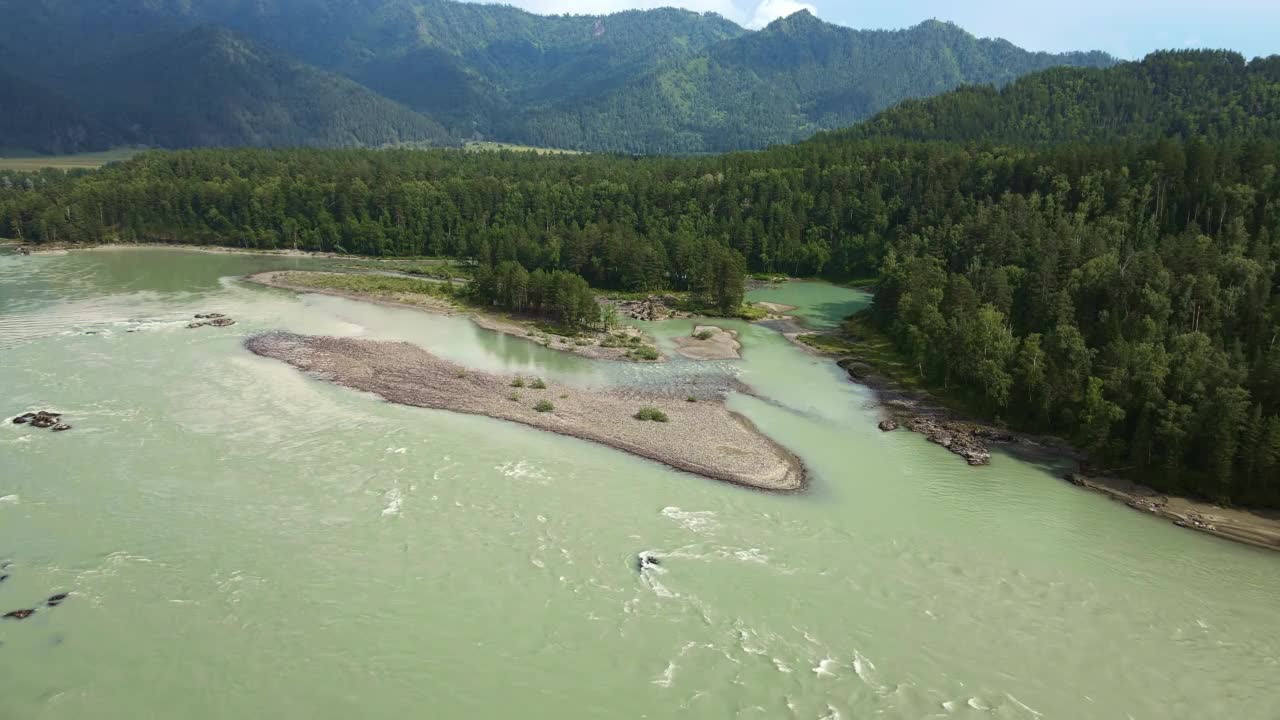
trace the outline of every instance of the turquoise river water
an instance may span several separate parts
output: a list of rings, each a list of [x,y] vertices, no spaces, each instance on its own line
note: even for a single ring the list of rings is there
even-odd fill
[[[1000,455],[978,470],[911,433],[879,433],[870,393],[767,328],[741,324],[744,360],[698,364],[677,359],[659,366],[595,363],[475,328],[466,320],[252,286],[236,278],[262,268],[321,266],[324,262],[144,249],[25,257],[0,253],[0,416],[49,407],[63,412],[75,430],[59,434],[5,423],[0,428],[0,566],[0,611],[39,608],[28,620],[0,620],[0,718],[546,718],[1239,718],[1280,719],[1280,557],[1177,528],[1056,480],[1056,471]],[[675,375],[733,373],[756,391],[730,403],[807,462],[813,487],[802,495],[769,495],[689,476],[606,448],[493,420],[400,406],[315,380],[242,349],[246,336],[269,329],[406,340],[473,367],[541,375],[555,383],[663,382]],[[797,283],[757,292],[757,298],[792,304],[815,325],[833,322],[867,302],[861,293],[826,285]],[[225,312],[239,321],[231,328],[185,329],[193,312]],[[649,327],[665,345],[693,324],[674,320]],[[662,567],[638,573],[634,561],[641,550],[657,553]],[[70,591],[62,606],[45,608],[45,597]]]

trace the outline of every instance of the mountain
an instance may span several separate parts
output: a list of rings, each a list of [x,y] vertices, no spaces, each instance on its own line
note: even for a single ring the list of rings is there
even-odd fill
[[[124,133],[99,121],[68,99],[16,76],[0,71],[0,121],[0,151],[19,151],[58,154],[103,150],[127,141]]]
[[[164,35],[81,69],[70,83],[85,107],[129,130],[136,143],[166,147],[250,145],[255,146],[317,145],[331,147],[443,142],[449,135],[438,123],[395,103],[346,78],[327,73],[272,52],[227,29],[207,25],[173,36]]]
[[[1002,40],[980,40],[952,25],[932,21],[904,31],[858,31],[826,23],[803,11],[753,33],[717,15],[666,8],[601,16],[540,16],[507,6],[445,0],[0,0],[0,41],[16,55],[9,70],[75,99],[88,90],[103,123],[135,127],[142,137],[193,145],[209,137],[221,142],[343,144],[368,141],[361,133],[338,131],[309,137],[309,125],[287,132],[259,131],[269,115],[307,113],[291,104],[310,99],[315,86],[331,86],[323,97],[352,92],[321,72],[341,76],[443,125],[453,137],[494,139],[542,146],[626,152],[689,153],[760,147],[855,123],[905,98],[933,95],[969,83],[1004,84],[1023,74],[1055,65],[1107,66],[1114,60],[1100,53],[1052,55],[1024,51]],[[175,117],[148,104],[147,94],[158,89],[180,91],[179,100],[197,103],[192,83],[146,60],[155,51],[183,67],[195,63],[197,80],[231,105],[207,110],[219,117],[205,119],[194,104]],[[207,25],[228,28],[247,51],[209,50],[209,42],[187,49],[175,39]],[[376,139],[437,134],[384,107],[357,112],[396,118],[360,124],[380,126]],[[241,63],[246,53],[267,77],[259,88]],[[97,92],[106,69],[115,69],[107,83],[121,98]],[[251,96],[260,89],[270,91],[267,113]],[[286,87],[309,77],[308,91]],[[189,133],[180,132],[185,117],[196,124]]]
[[[978,141],[1012,144],[1032,144],[1062,142],[1152,141],[1162,138],[1253,138],[1280,139],[1280,55],[1246,62],[1240,54],[1223,51],[1176,51],[1154,53],[1139,62],[1124,63],[1108,69],[1057,68],[1023,77],[999,91],[990,87],[967,87],[929,99],[907,101],[860,126],[832,135],[837,138],[891,137],[918,140]]]
[[[752,148],[798,140],[821,130],[848,126],[907,98],[937,94],[967,83],[1005,84],[1022,74],[1056,65],[1109,66],[1115,61],[1103,53],[1046,54],[1024,51],[1003,40],[978,39],[952,24],[930,21],[902,31],[859,31],[823,22],[804,10],[759,31],[713,45],[689,60],[667,63],[642,81],[586,103],[559,103],[529,113],[506,128],[506,134],[526,143],[639,152],[709,152]]]

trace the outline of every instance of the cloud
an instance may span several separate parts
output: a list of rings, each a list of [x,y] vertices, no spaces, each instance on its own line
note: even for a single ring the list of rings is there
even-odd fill
[[[806,10],[813,14],[817,14],[816,7],[808,3],[800,2],[796,0],[761,0],[750,18],[746,23],[749,28],[762,28],[778,18],[787,17],[798,12]]]

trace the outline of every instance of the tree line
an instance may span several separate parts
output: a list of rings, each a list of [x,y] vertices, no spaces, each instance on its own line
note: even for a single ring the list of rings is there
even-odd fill
[[[975,405],[1017,427],[1065,434],[1101,461],[1164,489],[1259,505],[1280,506],[1280,296],[1276,293],[1280,235],[1280,143],[1270,140],[1164,140],[1148,143],[1011,147],[826,138],[762,152],[679,159],[428,151],[214,150],[150,153],[94,173],[0,176],[0,234],[32,243],[115,240],[200,243],[384,255],[437,255],[475,260],[490,301],[559,316],[580,312],[577,303],[530,291],[562,273],[576,273],[593,287],[633,291],[672,289],[714,294],[717,280],[747,271],[882,279],[872,314],[924,379],[969,393]]]

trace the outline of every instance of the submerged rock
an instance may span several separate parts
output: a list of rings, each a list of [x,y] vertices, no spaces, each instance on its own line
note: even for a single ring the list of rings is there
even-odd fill
[[[33,609],[22,609],[8,612],[2,616],[5,619],[13,619],[22,620],[31,616],[36,611]]]
[[[187,329],[194,329],[207,326],[216,327],[224,327],[236,324],[234,320],[218,313],[202,314],[194,316],[200,321],[187,324]]]
[[[45,604],[49,607],[56,607],[69,597],[69,593],[60,593],[49,597]]]
[[[13,424],[29,424],[33,427],[42,429],[51,428],[56,432],[63,431],[71,429],[71,425],[60,422],[61,414],[49,411],[39,411],[34,413],[29,412],[12,419]]]

